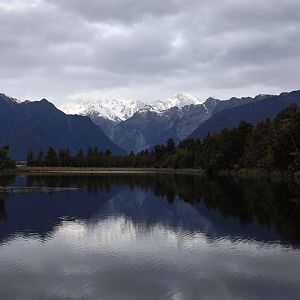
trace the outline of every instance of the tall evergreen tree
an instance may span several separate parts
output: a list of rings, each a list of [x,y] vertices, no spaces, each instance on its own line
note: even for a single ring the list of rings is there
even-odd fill
[[[35,162],[36,166],[44,166],[45,164],[45,156],[43,151],[39,151]]]
[[[45,162],[47,166],[54,167],[59,165],[59,162],[57,154],[54,148],[51,147],[50,146],[46,155]]]
[[[169,153],[173,153],[175,151],[176,147],[174,140],[171,138],[169,138],[167,142],[167,152]]]
[[[33,166],[34,164],[34,155],[32,150],[29,150],[27,154],[27,166]]]

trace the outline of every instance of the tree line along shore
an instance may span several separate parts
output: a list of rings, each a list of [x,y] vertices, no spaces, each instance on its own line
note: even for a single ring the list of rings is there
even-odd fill
[[[292,105],[278,114],[273,120],[267,119],[260,122],[255,126],[242,120],[237,128],[229,129],[224,129],[220,132],[215,134],[208,134],[202,141],[198,139],[187,139],[177,145],[170,138],[165,145],[157,145],[150,150],[146,150],[136,153],[131,152],[126,156],[113,156],[110,150],[101,150],[96,147],[89,148],[86,152],[80,150],[74,155],[67,149],[55,149],[51,147],[46,152],[40,151],[34,153],[29,149],[27,156],[27,170],[35,168],[51,169],[62,168],[66,169],[85,168],[124,169],[169,170],[200,170],[209,174],[217,173],[230,174],[236,174],[267,173],[287,176],[292,175],[300,178],[300,155],[299,151],[300,143],[300,108],[296,105]],[[8,147],[2,147],[0,151],[0,168],[14,168],[16,163],[8,157]]]

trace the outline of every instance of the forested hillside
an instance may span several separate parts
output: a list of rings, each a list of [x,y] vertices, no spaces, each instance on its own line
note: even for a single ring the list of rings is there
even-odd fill
[[[69,150],[61,150],[57,153],[52,147],[45,155],[41,152],[35,156],[30,150],[27,160],[29,166],[71,166],[84,167],[88,166],[93,167],[142,167],[146,168],[150,167],[163,168],[193,168],[202,169],[210,172],[223,170],[254,169],[260,169],[268,171],[289,171],[293,173],[299,170],[300,164],[300,156],[299,152],[300,138],[300,109],[297,105],[293,105],[278,114],[273,120],[267,119],[260,122],[255,126],[250,123],[244,121],[240,122],[238,127],[231,129],[224,129],[220,132],[216,134],[208,134],[203,140],[195,139],[189,139],[181,142],[177,147],[172,139],[168,140],[166,145],[157,145],[150,151],[146,150],[135,154],[133,152],[126,156],[112,156],[110,151],[103,152],[98,150],[98,148],[90,148],[86,154],[81,149],[76,156],[71,156]]]

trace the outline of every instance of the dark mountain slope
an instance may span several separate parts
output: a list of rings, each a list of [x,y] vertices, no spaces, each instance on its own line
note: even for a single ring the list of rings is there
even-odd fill
[[[107,136],[111,139],[113,139],[113,136],[116,130],[116,128],[118,124],[118,122],[108,119],[104,117],[99,116],[99,114],[94,112],[90,112],[92,113],[89,113],[85,116],[88,116],[93,122],[94,123],[101,128],[101,129],[105,134]]]
[[[45,151],[50,146],[58,149],[65,148],[69,148],[73,153],[81,148],[85,150],[91,146],[96,146],[103,150],[109,149],[116,154],[124,154],[124,151],[110,140],[88,117],[73,115],[66,115],[52,104],[44,99],[40,101],[32,102],[27,101],[20,103],[0,93],[0,145],[8,144],[11,149],[10,153],[13,158],[20,160],[25,159],[28,149],[35,151],[41,150]]]
[[[217,113],[223,110],[259,101],[265,96],[258,96],[254,98],[234,98],[224,101],[212,98],[208,98],[203,104],[197,105],[189,105],[179,109],[180,108],[174,107],[162,112],[147,110],[138,112],[130,118],[116,125],[111,136],[112,140],[117,144],[128,151],[128,152],[132,150],[136,152],[146,149],[151,149],[154,145],[163,144],[171,137],[176,143],[186,138],[203,123]],[[93,119],[94,122],[102,128],[105,133],[107,129],[102,124],[96,121],[98,120]]]
[[[202,139],[206,136],[208,132],[213,133],[220,132],[222,129],[227,128],[229,129],[238,126],[239,123],[244,120],[253,123],[251,124],[256,124],[260,121],[267,118],[273,118],[278,113],[285,108],[293,103],[300,104],[300,91],[295,91],[290,93],[283,93],[278,96],[264,96],[266,97],[258,96],[260,101],[254,101],[244,105],[223,110],[213,116],[205,122],[190,135],[190,138],[198,138]]]
[[[201,123],[203,119],[206,120],[209,116],[205,108],[201,105],[191,105],[180,109],[176,107],[170,109],[164,112],[160,113],[153,111],[145,111],[139,112],[129,119],[123,122],[119,123],[115,130],[113,137],[113,141],[129,152],[132,150],[136,152],[146,149],[150,149],[157,144],[164,144],[169,138],[173,138],[176,143],[183,137],[186,137]]]

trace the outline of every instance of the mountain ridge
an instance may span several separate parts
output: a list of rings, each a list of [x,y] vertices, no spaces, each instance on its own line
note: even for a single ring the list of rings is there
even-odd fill
[[[182,93],[176,93],[173,97],[162,99],[157,100],[151,104],[148,104],[138,100],[134,100],[111,98],[97,98],[88,100],[84,100],[79,103],[68,103],[61,106],[60,107],[61,110],[68,114],[74,114],[89,115],[93,114],[98,116],[118,123],[126,120],[133,116],[136,112],[149,110],[150,111],[154,111],[158,113],[162,112],[174,107],[182,108],[188,105],[194,105],[203,103],[203,101],[190,95]]]
[[[164,144],[168,138],[172,138],[176,143],[189,137],[191,133],[199,127],[203,123],[208,120],[217,113],[230,108],[247,104],[247,103],[260,101],[265,98],[257,96],[253,98],[249,97],[235,98],[231,98],[228,100],[221,100],[209,97],[204,103],[193,105],[187,105],[181,108],[175,107],[169,109],[158,113],[155,111],[146,111],[141,114],[140,112],[135,113],[132,117],[116,125],[110,138],[127,151],[132,151],[137,152],[146,149],[150,149],[157,144]]]
[[[35,141],[36,144],[48,144],[42,137],[51,134],[53,144],[63,148],[69,143],[73,145],[91,146],[96,145],[103,150],[100,139],[117,153],[125,153],[120,149],[125,149],[127,153],[131,151],[138,152],[142,150],[151,149],[158,144],[163,144],[171,137],[176,143],[189,138],[203,138],[208,132],[212,133],[237,126],[240,121],[244,120],[255,124],[263,119],[274,116],[288,105],[294,102],[300,104],[300,90],[273,95],[260,94],[254,97],[233,97],[227,100],[221,100],[211,97],[204,101],[178,92],[173,98],[168,98],[164,104],[160,99],[152,105],[145,104],[129,100],[122,100],[122,106],[118,107],[118,100],[112,100],[105,111],[106,100],[102,99],[99,104],[96,100],[86,107],[83,114],[67,115],[55,107],[52,103],[45,99],[38,101],[22,101],[0,94],[2,105],[0,112],[4,119],[11,118],[6,122],[0,121],[0,131],[1,136],[0,143],[15,144],[14,138],[22,139],[25,135],[28,140],[34,139],[36,135],[44,142]],[[73,136],[79,133],[82,142]],[[68,140],[71,131],[73,141]],[[19,141],[18,147],[25,148]],[[109,115],[111,110],[115,111],[113,115]],[[14,107],[23,108],[15,111]],[[98,136],[95,141],[92,136]],[[101,114],[104,108],[105,115]],[[6,110],[2,109],[6,104]],[[43,107],[42,111],[39,107]]]
[[[45,99],[39,101],[29,102],[31,101],[16,102],[3,94],[0,97],[0,145],[9,145],[11,149],[10,153],[12,158],[19,160],[24,160],[27,152],[30,149],[36,152],[40,150],[45,151],[51,146],[57,149],[69,148],[73,153],[81,149],[86,151],[88,147],[96,146],[103,150],[109,149],[115,154],[123,155],[125,152],[108,138],[99,127],[94,124],[89,117],[74,115],[67,115],[55,107],[55,105]]]
[[[189,138],[197,138],[202,139],[209,133],[215,133],[220,132],[223,128],[230,129],[236,127],[242,121],[246,121],[256,125],[258,122],[267,118],[272,118],[276,116],[279,112],[288,106],[294,103],[300,105],[300,89],[299,91],[285,92],[278,95],[259,95],[254,98],[253,97],[254,101],[239,106],[226,109],[221,111],[217,111],[211,118],[207,120],[202,124],[194,131],[190,134]]]

